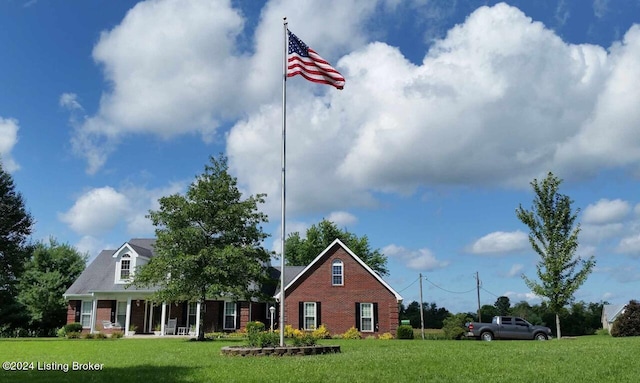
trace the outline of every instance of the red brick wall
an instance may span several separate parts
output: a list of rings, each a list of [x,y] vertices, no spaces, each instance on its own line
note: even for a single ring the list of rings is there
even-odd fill
[[[291,325],[295,328],[299,328],[299,302],[321,302],[321,321],[333,335],[343,333],[355,325],[355,302],[378,304],[378,331],[373,333],[363,333],[364,336],[371,335],[377,335],[387,332],[395,333],[398,323],[398,304],[394,295],[341,247],[336,245],[306,273],[305,277],[287,290],[285,305],[285,323]],[[340,259],[343,263],[344,286],[332,286],[332,262],[336,259]]]
[[[70,300],[67,305],[67,319],[66,323],[68,324],[76,322],[76,305],[77,307],[79,301],[77,300]]]

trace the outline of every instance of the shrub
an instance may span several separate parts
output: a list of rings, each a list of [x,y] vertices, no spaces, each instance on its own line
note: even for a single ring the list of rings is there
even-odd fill
[[[63,337],[65,337],[67,333],[66,332],[65,327],[60,327],[56,332],[57,337],[65,338]]]
[[[324,324],[321,324],[319,327],[312,332],[314,338],[319,339],[328,339],[332,336],[331,335],[328,330]]]
[[[595,334],[601,336],[609,336],[610,334],[608,330],[608,329],[601,328],[601,329],[596,330]]]
[[[446,339],[454,339],[458,340],[462,338],[466,331],[465,323],[473,320],[464,313],[460,313],[447,317],[443,322],[443,328]]]
[[[64,326],[65,333],[76,332],[81,332],[83,327],[81,323],[73,322],[75,323],[70,323]]]
[[[284,335],[287,338],[293,338],[295,335],[295,330],[292,326],[287,324],[286,326],[285,324]]]
[[[66,338],[71,339],[79,339],[81,337],[81,333],[79,332],[67,332],[66,334]]]
[[[92,339],[94,338],[94,334],[88,332],[86,333],[82,333],[81,336],[82,339]]]
[[[118,339],[123,337],[124,335],[125,334],[121,331],[112,331],[111,336],[112,339]]]
[[[408,325],[402,325],[397,327],[397,338],[400,339],[414,339],[414,335],[412,326]]]
[[[378,339],[383,340],[389,340],[394,339],[394,337],[391,333],[387,332],[382,334],[378,337]]]
[[[248,322],[245,329],[247,333],[248,334],[255,333],[259,333],[265,330],[265,326],[262,322],[258,321],[254,321],[252,322]]]
[[[361,339],[361,335],[359,331],[354,327],[353,326],[345,332],[341,337],[343,339]]]
[[[316,339],[313,335],[313,334],[309,332],[307,333],[301,332],[301,336],[296,336],[292,338],[293,344],[295,347],[310,346],[314,346],[316,343]]]
[[[94,339],[106,339],[107,337],[107,335],[101,332],[97,332],[99,333],[94,334]]]
[[[275,347],[279,345],[279,333],[275,332],[266,332],[253,332],[249,333],[247,343],[249,347],[258,347],[262,348],[267,347]]]
[[[624,310],[615,321],[611,329],[611,335],[615,337],[640,336],[640,303],[632,299],[627,305]]]

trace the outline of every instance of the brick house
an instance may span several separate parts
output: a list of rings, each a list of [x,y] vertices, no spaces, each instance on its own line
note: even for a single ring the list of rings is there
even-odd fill
[[[364,335],[377,335],[387,332],[395,333],[399,320],[399,307],[403,298],[376,273],[345,245],[337,239],[307,266],[298,272],[294,271],[295,275],[290,281],[285,278],[285,323],[290,324],[295,328],[311,330],[323,323],[332,334],[343,333],[353,326]],[[279,300],[279,290],[275,297]],[[285,270],[285,276],[289,273]]]
[[[126,286],[135,273],[135,268],[146,264],[154,255],[154,239],[131,239],[116,250],[103,250],[88,266],[64,294],[67,305],[67,323],[77,322],[82,323],[84,332],[112,332],[108,324],[113,324],[128,335],[130,327],[136,327],[136,333],[151,333],[159,327],[161,334],[186,334],[192,326],[199,327],[200,311],[204,310],[204,332],[234,331],[244,327],[248,321],[260,321],[269,326],[271,321],[269,309],[272,305],[278,311],[280,268],[269,268],[273,283],[263,287],[263,293],[274,298],[263,301],[244,301],[238,302],[228,298],[214,297],[203,304],[184,302],[166,302],[155,305],[150,299],[155,291]],[[285,322],[295,328],[312,329],[324,323],[331,333],[341,333],[354,326],[364,333],[376,334],[386,332],[395,332],[398,322],[398,311],[402,297],[396,292],[341,242],[336,240],[306,267],[285,267]],[[176,328],[168,327],[170,318],[176,323]],[[277,311],[273,325],[279,322]]]

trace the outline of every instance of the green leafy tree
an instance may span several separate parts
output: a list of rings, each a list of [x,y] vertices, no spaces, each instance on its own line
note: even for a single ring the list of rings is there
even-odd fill
[[[497,310],[497,315],[504,316],[510,315],[511,310],[511,306],[509,297],[505,296],[499,296],[494,304],[494,306]]]
[[[487,305],[482,305],[480,309],[480,315],[482,319],[482,322],[487,323],[491,323],[494,316],[495,316],[499,315],[497,310],[495,306],[486,304]]]
[[[611,335],[615,337],[640,336],[640,303],[632,299],[626,306],[624,310],[615,321],[611,329]]]
[[[446,339],[461,339],[464,335],[466,331],[465,323],[474,320],[468,313],[457,313],[459,314],[452,315],[443,320],[443,329]]]
[[[521,301],[515,304],[514,304],[511,310],[512,315],[520,317],[535,325],[544,325],[541,317],[536,309],[536,307],[532,307],[527,301]]]
[[[595,265],[595,260],[593,256],[585,260],[575,254],[578,244],[579,224],[575,223],[579,209],[574,212],[571,207],[572,201],[568,196],[558,193],[561,180],[549,172],[546,178],[540,182],[535,179],[531,182],[535,195],[532,210],[526,210],[520,205],[516,211],[517,217],[530,229],[529,240],[533,249],[542,258],[537,265],[537,273],[539,281],[523,276],[526,285],[536,294],[548,299],[550,308],[555,312],[556,321],[557,337],[561,338],[560,318],[559,314],[561,309],[572,302],[576,291],[583,284]]]
[[[285,260],[288,265],[297,266],[306,266],[322,252],[328,246],[336,239],[339,239],[356,254],[373,270],[382,275],[388,275],[387,263],[387,259],[385,255],[381,253],[379,249],[372,250],[367,236],[358,237],[354,234],[344,230],[339,229],[336,224],[327,220],[323,220],[317,225],[312,225],[306,232],[306,237],[302,238],[299,232],[291,233],[287,238],[285,244]]]
[[[271,254],[261,246],[267,236],[260,225],[268,220],[266,215],[258,211],[258,204],[264,203],[264,193],[244,199],[237,187],[237,180],[228,173],[227,158],[221,155],[218,159],[211,157],[210,164],[205,166],[205,172],[192,183],[184,196],[177,194],[161,198],[159,211],[150,211],[149,217],[156,228],[155,256],[135,274],[133,285],[159,288],[154,298],[159,301],[179,301],[204,302],[207,297],[229,296],[244,300],[259,293],[259,284],[267,279],[267,266]],[[198,339],[203,340],[204,311],[202,309]]]
[[[18,282],[24,270],[25,264],[30,255],[31,249],[26,240],[32,232],[33,220],[31,216],[27,211],[21,194],[15,190],[15,186],[11,175],[4,171],[0,161],[0,333],[24,326],[26,318],[20,304],[17,300],[17,288]]]
[[[441,307],[439,308],[435,302],[430,303],[426,302],[423,304],[424,322],[425,328],[440,329],[442,328],[444,319],[445,319],[452,314],[445,308]],[[400,319],[410,320],[411,326],[414,328],[421,328],[420,309],[419,301],[412,301],[407,307],[401,306]]]
[[[48,244],[41,242],[36,244],[31,258],[27,261],[25,270],[20,280],[18,299],[25,307],[30,318],[30,327],[39,334],[46,335],[54,335],[56,329],[66,324],[66,306],[63,294],[85,268],[86,255],[82,255],[74,248],[67,244],[60,244],[51,237]]]

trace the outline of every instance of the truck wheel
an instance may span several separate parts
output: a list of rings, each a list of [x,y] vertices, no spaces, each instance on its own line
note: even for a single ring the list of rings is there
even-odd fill
[[[546,335],[543,333],[537,333],[534,338],[535,340],[544,341],[548,339]]]
[[[484,341],[492,341],[493,339],[493,335],[491,332],[485,331],[487,332],[483,332],[480,336],[480,339]]]

